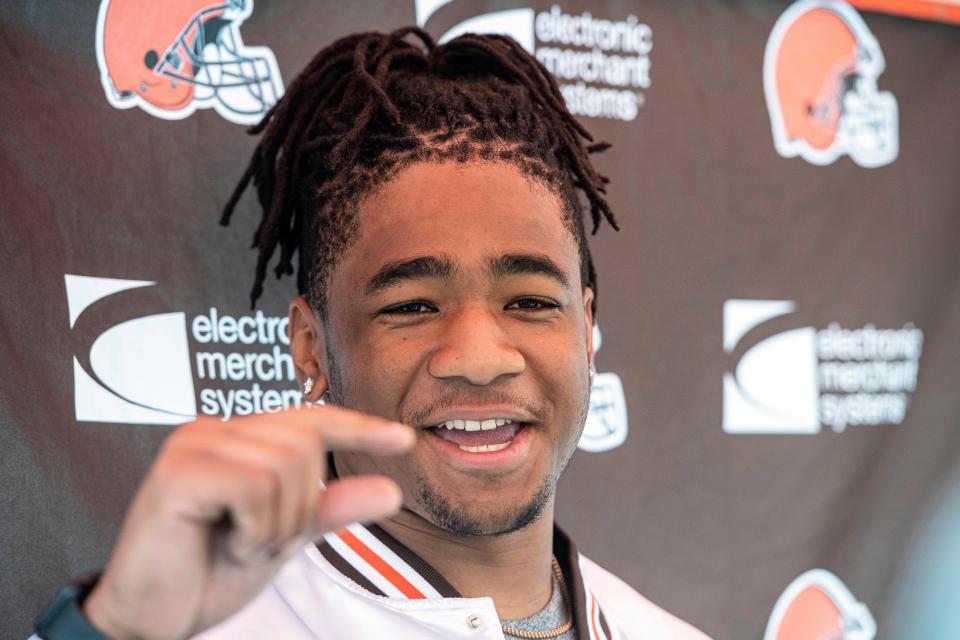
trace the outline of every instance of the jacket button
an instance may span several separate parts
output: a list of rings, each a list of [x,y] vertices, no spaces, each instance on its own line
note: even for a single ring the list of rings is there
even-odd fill
[[[472,614],[467,617],[467,624],[470,629],[475,630],[480,630],[483,626],[483,621],[480,615]]]

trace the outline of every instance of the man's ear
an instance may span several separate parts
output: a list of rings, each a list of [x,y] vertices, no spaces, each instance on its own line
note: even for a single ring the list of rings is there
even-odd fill
[[[583,308],[585,324],[587,351],[587,356],[588,364],[592,365],[594,356],[593,341],[593,329],[594,325],[592,305],[594,297],[593,291],[591,287],[584,287],[583,292]]]
[[[329,378],[327,371],[327,357],[322,322],[303,296],[297,296],[290,302],[288,333],[291,355],[293,360],[298,383],[304,392],[304,400],[315,402],[328,390]],[[313,382],[308,393],[304,387],[304,382],[309,377]]]

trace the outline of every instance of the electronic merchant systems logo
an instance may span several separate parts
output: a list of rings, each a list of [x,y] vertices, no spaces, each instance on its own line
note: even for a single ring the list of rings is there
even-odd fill
[[[521,2],[514,8],[465,17],[459,9],[468,5],[452,0],[415,0],[416,24],[441,34],[437,41],[442,43],[464,33],[502,34],[510,36],[539,60],[556,79],[568,109],[573,115],[628,121],[634,120],[646,99],[646,92],[652,86],[650,57],[653,46],[653,30],[632,14],[610,17],[595,16],[590,12],[568,13],[558,5],[539,12]],[[473,14],[472,6],[466,9]]]
[[[735,361],[723,376],[723,431],[733,434],[816,434],[824,425],[839,433],[851,425],[901,424],[916,386],[923,339],[922,331],[909,322],[897,329],[879,329],[871,324],[852,329],[843,328],[836,321],[821,329],[808,326],[792,328],[763,338],[765,323],[797,311],[794,301],[730,299],[723,306],[723,349]]]
[[[198,414],[224,417],[274,411],[301,404],[301,394],[296,387],[294,365],[288,352],[287,317],[267,316],[262,311],[236,317],[212,307],[190,317],[185,312],[165,310],[154,282],[66,274],[65,279],[69,323],[74,339],[75,419],[85,422],[174,425],[194,419]]]

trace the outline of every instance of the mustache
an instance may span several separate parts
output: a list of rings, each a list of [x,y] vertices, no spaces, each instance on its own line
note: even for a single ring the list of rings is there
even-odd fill
[[[545,412],[533,402],[520,394],[508,392],[503,390],[471,390],[460,388],[449,388],[440,391],[436,397],[426,405],[417,408],[401,406],[400,417],[405,424],[412,425],[423,425],[430,416],[445,409],[463,406],[499,405],[516,407],[533,417],[538,422],[543,422],[545,418]]]

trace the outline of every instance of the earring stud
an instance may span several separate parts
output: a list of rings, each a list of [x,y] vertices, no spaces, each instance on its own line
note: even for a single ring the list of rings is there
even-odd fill
[[[307,377],[303,384],[303,395],[306,396],[313,392],[312,391],[314,387],[314,381],[312,377]]]

